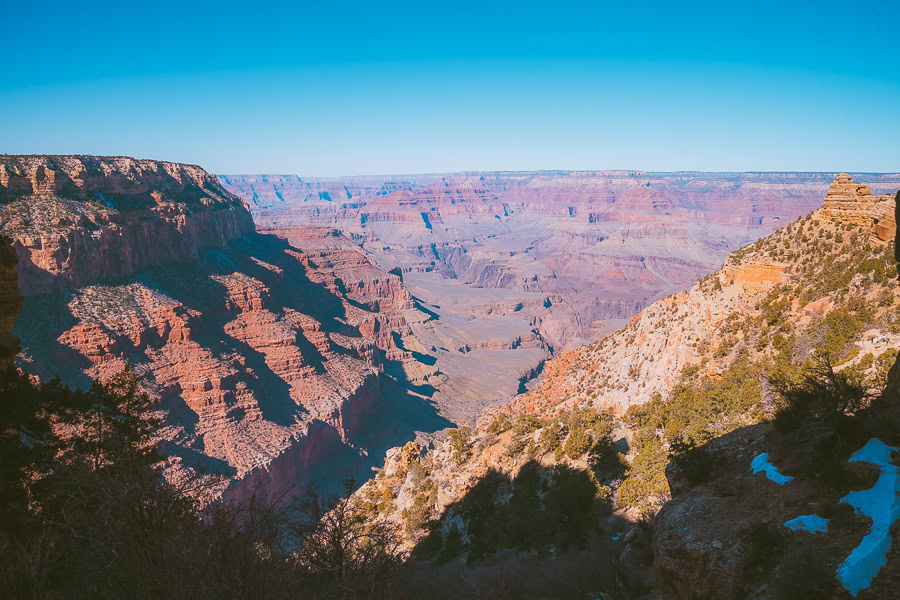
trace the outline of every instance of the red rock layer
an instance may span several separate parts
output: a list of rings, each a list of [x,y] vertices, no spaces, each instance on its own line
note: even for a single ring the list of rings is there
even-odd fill
[[[204,248],[218,247],[253,230],[252,218],[242,201],[223,189],[215,177],[194,166],[126,158],[55,156],[0,156],[0,229],[12,238],[21,263],[19,288],[23,295],[42,294],[131,274],[137,270],[152,264],[188,260]]]
[[[45,379],[59,374],[71,384],[87,384],[86,375],[101,380],[130,363],[160,404],[165,425],[157,432],[174,478],[185,469],[205,469],[250,486],[266,473],[283,473],[273,485],[288,486],[310,481],[320,462],[337,454],[347,455],[351,469],[365,463],[365,452],[358,448],[360,437],[375,435],[370,422],[385,397],[385,385],[397,390],[397,382],[385,373],[385,365],[415,360],[395,342],[411,332],[402,314],[414,306],[399,274],[381,271],[358,247],[340,247],[335,235],[316,229],[291,229],[290,242],[271,233],[255,234],[246,208],[200,168],[128,159],[65,157],[1,157],[3,190],[0,225],[16,239],[25,308],[15,330],[24,343],[18,364]],[[15,287],[15,254],[7,247],[0,255],[0,295]],[[0,323],[12,329],[12,311]],[[299,250],[308,237],[313,249]]]

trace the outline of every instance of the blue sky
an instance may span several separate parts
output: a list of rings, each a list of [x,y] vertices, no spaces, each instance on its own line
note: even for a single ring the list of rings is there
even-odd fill
[[[4,8],[0,78],[0,152],[118,154],[197,163],[216,173],[287,172],[310,176],[474,170],[578,169],[900,171],[900,2],[869,2],[590,2],[384,2],[206,3],[146,2],[42,3],[39,10],[20,1]]]

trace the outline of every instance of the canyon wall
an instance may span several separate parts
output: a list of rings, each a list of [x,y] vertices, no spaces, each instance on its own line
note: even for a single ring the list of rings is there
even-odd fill
[[[814,597],[850,597],[839,590],[835,571],[873,525],[840,501],[876,484],[872,471],[838,465],[874,436],[891,446],[899,444],[896,404],[896,351],[900,344],[900,291],[892,242],[898,235],[895,216],[900,194],[873,196],[844,174],[830,188],[851,189],[851,194],[830,195],[824,207],[729,255],[723,266],[683,291],[649,305],[618,332],[547,361],[540,385],[505,404],[485,409],[473,430],[459,429],[429,450],[410,445],[388,451],[383,471],[359,490],[355,499],[371,508],[371,517],[401,526],[405,543],[422,557],[464,561],[479,568],[501,557],[525,557],[542,531],[537,507],[553,507],[555,517],[564,511],[554,499],[554,473],[576,473],[586,478],[586,497],[594,497],[592,529],[599,531],[591,557],[611,556],[664,598],[795,598],[809,591]],[[810,429],[820,442],[817,447],[788,423],[794,413],[778,419],[778,385],[811,376],[824,355],[833,367],[885,394],[837,426],[818,414]],[[873,584],[859,598],[892,598],[900,562],[892,550]],[[793,531],[788,522],[811,512],[831,520],[826,533]],[[769,478],[757,468],[760,456],[788,479]],[[527,538],[503,537],[525,521]],[[810,393],[818,397],[831,391],[822,381]],[[568,515],[554,526],[563,529]],[[428,519],[413,519],[424,510]]]
[[[649,401],[656,393],[665,398],[686,366],[699,365],[705,374],[720,374],[744,352],[756,355],[757,350],[748,343],[752,329],[768,329],[763,317],[773,294],[783,299],[778,322],[789,322],[797,332],[819,326],[824,315],[841,305],[841,294],[859,294],[881,318],[874,321],[865,339],[859,341],[860,354],[870,351],[877,355],[900,343],[900,334],[895,333],[891,313],[884,309],[897,301],[897,293],[883,280],[874,285],[856,264],[846,264],[852,250],[868,249],[873,261],[882,261],[898,229],[894,220],[895,200],[892,195],[871,196],[862,192],[865,203],[854,201],[832,202],[835,194],[830,191],[824,206],[804,218],[730,255],[721,269],[701,279],[689,289],[658,301],[634,316],[624,328],[605,338],[575,350],[570,359],[579,367],[565,370],[553,383],[553,389],[536,392],[517,401],[547,406],[561,404],[570,408],[587,401],[622,415],[631,406]],[[847,175],[841,174],[830,189],[861,188]]]
[[[241,200],[222,188],[215,177],[195,166],[120,157],[47,156],[0,156],[0,231],[12,238],[21,262],[19,288],[24,295],[42,294],[130,275],[142,268],[157,263],[189,260],[204,248],[219,247],[254,230],[252,218]]]
[[[16,351],[9,331],[21,304],[14,285],[26,299],[14,331],[22,343],[17,365],[44,380],[60,375],[65,383],[83,387],[130,366],[156,400],[163,423],[157,432],[170,477],[177,478],[190,471],[226,476],[216,493],[244,494],[248,486],[271,485],[276,492],[315,481],[333,482],[364,471],[382,449],[440,429],[451,423],[438,415],[418,386],[436,371],[397,343],[412,334],[407,318],[423,323],[431,317],[417,309],[399,274],[380,270],[358,246],[322,243],[329,234],[318,229],[296,230],[285,236],[255,232],[248,208],[199,167],[126,158],[0,156],[0,230],[14,241],[0,249],[0,291],[3,295],[2,340],[6,354]]]

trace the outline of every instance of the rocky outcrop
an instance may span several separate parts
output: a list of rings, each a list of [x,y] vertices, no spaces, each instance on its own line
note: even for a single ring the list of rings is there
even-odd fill
[[[871,228],[873,235],[882,241],[887,241],[893,238],[896,230],[896,222],[894,212],[893,199],[891,195],[872,195],[872,189],[865,185],[857,184],[847,173],[840,173],[831,185],[825,197],[822,216],[837,223]]]
[[[4,368],[12,363],[13,358],[20,348],[19,341],[12,332],[21,311],[23,300],[17,289],[17,274],[16,269],[17,257],[8,239],[0,237],[0,369]]]
[[[141,269],[155,264],[190,260],[204,249],[219,247],[254,230],[252,218],[242,201],[222,188],[217,179],[199,167],[165,162],[116,157],[66,156],[0,156],[0,231],[12,238],[19,258],[20,290],[24,296],[48,293],[119,277],[126,277]]]
[[[889,553],[886,565],[879,565],[877,577],[864,589],[850,594],[836,578],[838,568],[865,535],[871,522],[840,501],[850,490],[866,490],[876,481],[865,468],[847,467],[838,478],[818,477],[797,470],[792,441],[781,437],[770,423],[740,429],[716,439],[703,448],[710,465],[702,482],[691,484],[674,461],[666,469],[673,495],[654,519],[653,551],[655,564],[665,596],[675,599],[731,600],[741,598],[764,600],[795,597],[885,599],[896,596],[895,584],[899,569],[897,552]],[[764,453],[775,470],[789,479],[780,484],[752,468],[754,459]],[[792,525],[800,515],[813,516],[825,525],[823,529],[807,531]]]

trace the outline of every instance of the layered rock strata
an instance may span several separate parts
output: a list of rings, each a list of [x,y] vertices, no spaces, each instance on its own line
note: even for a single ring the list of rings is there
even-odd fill
[[[120,157],[54,156],[0,156],[0,231],[12,238],[21,262],[19,288],[24,295],[42,294],[119,277],[127,277],[140,269],[156,263],[186,261],[205,248],[217,247],[253,231],[252,218],[241,200],[223,189],[214,176],[195,166]]]
[[[543,294],[550,306],[525,307],[523,313],[534,319],[543,338],[555,349],[568,349],[615,330],[655,300],[688,288],[700,277],[717,269],[729,252],[775,230],[820,206],[833,177],[818,173],[680,173],[547,171],[515,173],[495,172],[323,179],[309,179],[286,175],[241,175],[221,177],[224,187],[246,199],[259,223],[273,226],[320,225],[343,230],[385,267],[423,274],[421,284],[432,289],[442,288],[441,278],[456,279],[470,288],[501,289]],[[900,183],[900,175],[880,175],[869,179],[878,190]]]
[[[884,242],[892,239],[896,230],[896,224],[891,195],[873,195],[870,187],[855,182],[848,173],[840,173],[831,185],[825,197],[822,214],[840,224],[872,227],[872,234]]]
[[[26,301],[14,331],[23,342],[18,364],[43,380],[59,375],[67,384],[89,385],[89,378],[102,380],[130,364],[157,401],[164,424],[156,434],[168,459],[167,474],[177,478],[189,470],[225,475],[224,485],[239,495],[261,483],[282,490],[323,479],[337,481],[368,466],[367,453],[449,425],[402,374],[431,369],[417,360],[397,342],[411,332],[405,315],[415,315],[414,301],[398,274],[382,271],[357,247],[316,247],[328,234],[306,231],[289,241],[274,234],[256,234],[247,207],[199,167],[124,158],[0,156],[0,229],[15,240],[2,254],[1,293],[14,288],[18,253],[18,287]],[[4,295],[2,325],[11,327],[18,304]],[[305,238],[314,240],[308,251],[299,248]],[[12,337],[2,337],[12,353]],[[324,463],[344,474],[329,473]]]

